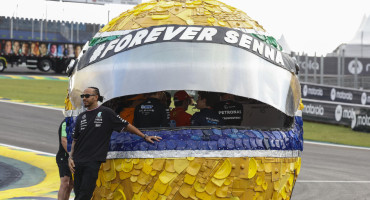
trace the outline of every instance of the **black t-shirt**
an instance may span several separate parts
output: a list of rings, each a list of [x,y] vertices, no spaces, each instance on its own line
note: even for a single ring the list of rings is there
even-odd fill
[[[239,103],[231,100],[226,100],[228,101],[223,101],[218,103],[214,108],[217,113],[221,116],[223,120],[225,125],[231,125],[240,126],[241,123],[243,118],[243,108],[242,104]]]
[[[65,150],[62,145],[61,141],[62,133],[66,134],[65,132],[66,124],[65,120],[63,120],[59,127],[58,131],[59,145],[59,149],[56,155],[56,162],[59,163],[67,163],[68,161],[69,155]],[[66,137],[66,135],[64,136],[63,134],[63,137]]]
[[[134,118],[133,123],[136,127],[140,128],[157,127],[168,127],[169,125],[169,116],[165,106],[159,99],[151,98],[150,98],[145,101],[137,106],[136,106],[134,114]]]
[[[203,109],[201,109],[200,112],[195,113],[192,117],[191,120],[191,125],[194,126],[212,126],[223,125],[223,121],[221,117],[217,114],[217,112],[211,109],[205,108]]]
[[[129,123],[118,116],[120,115],[115,114],[113,110],[103,106],[101,106],[93,110],[86,111],[82,113],[77,117],[73,137],[75,141],[73,156],[74,161],[77,162],[102,161],[103,163],[106,159],[107,153],[109,149],[109,144],[112,131],[120,131],[125,128]]]

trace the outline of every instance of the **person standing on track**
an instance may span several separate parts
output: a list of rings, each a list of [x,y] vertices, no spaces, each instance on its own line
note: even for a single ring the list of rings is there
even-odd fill
[[[69,155],[67,149],[67,139],[66,128],[66,124],[65,120],[63,120],[60,126],[58,131],[59,139],[59,148],[58,152],[56,156],[56,161],[59,169],[60,179],[61,184],[58,193],[58,200],[68,200],[70,196],[70,194],[73,188],[73,182],[71,173],[68,166],[68,161]]]
[[[91,198],[96,185],[96,181],[98,177],[98,173],[101,163],[105,162],[109,146],[110,138],[113,131],[119,131],[126,130],[141,137],[146,141],[152,143],[155,141],[160,141],[162,138],[155,136],[149,136],[144,134],[134,126],[130,124],[125,120],[121,118],[111,109],[103,106],[98,106],[98,101],[103,101],[103,97],[101,96],[98,88],[94,87],[90,87],[85,89],[81,97],[87,110],[79,115],[76,119],[76,123],[73,136],[73,140],[69,160],[69,167],[72,173],[74,173],[74,182],[75,200],[86,200]]]

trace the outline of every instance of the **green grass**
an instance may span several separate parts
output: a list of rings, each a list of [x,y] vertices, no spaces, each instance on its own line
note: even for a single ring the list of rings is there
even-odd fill
[[[64,106],[64,100],[66,96],[66,91],[68,87],[68,82],[60,81],[36,80],[22,80],[0,79],[0,97],[18,100],[23,100],[29,102],[47,103],[47,104],[59,106]],[[370,133],[365,133],[353,131],[348,127],[309,122],[304,122],[304,139],[307,140],[325,142],[358,146],[370,147]],[[195,110],[189,109],[193,112]]]
[[[370,147],[370,133],[367,133],[354,131],[349,127],[342,126],[338,125],[331,125],[319,123],[309,122],[305,121],[303,126],[304,132],[304,139],[307,140],[335,143],[338,144],[343,144],[357,146]]]
[[[29,102],[42,103],[46,103],[52,105],[60,106],[64,106],[64,100],[67,94],[68,82],[64,81],[58,81],[36,80],[24,80],[4,79],[0,79],[0,97],[7,98],[14,100],[21,100]]]

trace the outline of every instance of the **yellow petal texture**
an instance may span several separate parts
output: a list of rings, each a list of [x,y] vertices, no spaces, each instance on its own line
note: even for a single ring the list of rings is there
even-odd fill
[[[270,158],[258,157],[250,158],[246,157],[238,158],[224,158],[198,158],[138,159],[116,159],[108,160],[100,168],[93,199],[141,199],[145,200],[152,199],[158,200],[165,199],[181,200],[202,199],[232,199],[236,200],[249,199],[289,199],[299,171],[301,162],[301,158]]]
[[[220,179],[212,178],[211,181],[216,185],[219,187],[221,187],[224,183],[226,180],[227,179]]]
[[[142,185],[136,182],[134,183],[132,183],[132,189],[134,193],[139,193],[142,187]]]
[[[105,163],[101,163],[103,164],[101,165],[104,171],[107,171],[111,169],[111,162],[115,163],[111,160],[106,160],[106,162]]]
[[[160,20],[167,19],[171,16],[169,15],[152,15],[152,19],[155,20]]]
[[[103,168],[103,174],[104,180],[108,182],[109,181],[114,180],[116,177],[116,171],[114,166],[114,162],[110,160],[106,160],[108,161],[104,164],[103,162],[103,166],[106,166],[104,167]]]
[[[115,170],[116,169],[118,171],[122,171],[123,169],[123,164],[124,160],[122,159],[114,159]]]
[[[165,170],[169,172],[176,172],[174,166],[174,160],[172,159],[168,159],[170,160],[166,160],[165,165]]]
[[[152,177],[149,175],[145,173],[140,173],[138,177],[137,182],[142,185],[146,185],[149,184],[150,180],[151,182]]]
[[[180,189],[179,191],[182,196],[182,197],[187,198],[189,197],[190,193],[190,192],[192,189],[192,187],[191,186],[187,184],[183,184]]]
[[[193,186],[196,191],[199,192],[204,192],[205,190],[205,185],[199,182],[195,182],[194,186]]]
[[[113,197],[114,200],[120,200],[123,199],[121,200],[126,200],[126,197],[124,193],[121,189],[118,189],[118,190],[114,192]]]
[[[153,169],[157,171],[161,171],[165,162],[165,159],[154,159],[153,164]]]
[[[133,162],[122,162],[123,167],[122,165],[122,171],[126,172],[130,172],[133,168]]]
[[[166,184],[173,180],[177,175],[177,173],[168,172],[166,171],[161,171],[163,172],[159,175],[159,179],[163,182],[162,183]]]
[[[186,174],[184,180],[184,182],[190,185],[191,185],[195,182],[196,178],[196,176],[193,176],[189,174]]]
[[[150,158],[149,159],[145,159],[145,162],[146,164],[151,166],[153,164],[154,160],[155,159]]]
[[[186,159],[175,159],[174,162],[174,167],[175,171],[179,174],[189,166],[189,161]]]
[[[204,192],[197,192],[196,195],[196,197],[200,198],[198,199],[207,200],[211,200],[212,199],[210,195],[208,193]]]
[[[140,159],[134,159],[132,160],[133,164],[137,165],[135,164],[138,164],[140,161]]]
[[[253,178],[255,175],[257,171],[257,164],[254,158],[251,158],[249,162],[248,178]]]
[[[102,183],[101,182],[102,175],[103,171],[101,170],[99,170],[98,177],[97,181],[96,182],[97,187],[100,187]]]
[[[228,193],[228,186],[223,186],[219,188],[216,190],[216,196],[218,197],[222,197],[220,198],[224,197],[227,197]]]
[[[213,183],[211,181],[207,183],[205,190],[207,193],[211,195],[214,194],[218,187],[219,186],[217,186]]]
[[[224,185],[230,185],[232,182],[230,178],[227,178],[224,183]]]
[[[187,157],[188,160],[191,161],[195,159],[194,157]]]
[[[121,171],[120,173],[119,171],[119,176],[121,180],[123,180],[131,177],[131,174],[126,172]]]
[[[152,166],[146,163],[143,163],[143,166],[142,171],[147,174],[150,174],[152,171]]]
[[[150,200],[156,200],[158,197],[159,196],[157,192],[153,190],[151,190],[148,194],[147,198]]]
[[[226,159],[218,170],[214,175],[215,178],[220,179],[225,179],[230,174],[232,165],[231,164],[229,159]]]
[[[130,30],[144,28],[166,24],[191,25],[205,25],[222,26],[232,28],[254,29],[256,31],[265,32],[264,28],[256,21],[251,18],[245,13],[242,11],[227,5],[219,1],[205,1],[201,0],[189,1],[184,2],[179,0],[173,1],[152,1],[143,3],[125,12],[111,20],[107,25],[102,28],[99,32],[106,32],[124,30]],[[209,17],[214,18],[214,22],[208,21]]]
[[[159,180],[157,180],[154,185],[154,190],[160,194],[164,194],[166,191],[167,190],[168,184],[164,184]]]
[[[187,169],[187,173],[189,173],[191,175],[196,176],[198,173],[201,167],[201,164],[195,161],[191,161],[193,162],[190,162],[189,167]]]

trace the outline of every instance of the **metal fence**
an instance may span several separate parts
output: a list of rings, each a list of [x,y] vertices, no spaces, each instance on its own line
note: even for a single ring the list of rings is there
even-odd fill
[[[299,79],[302,82],[320,84],[341,87],[345,87],[359,89],[370,89],[370,58],[366,58],[346,57],[341,55],[328,57],[321,57],[302,55],[293,55],[296,59],[300,67]]]
[[[9,17],[0,16],[0,39],[28,40],[41,41],[57,42],[70,43],[84,43],[92,38],[103,26],[102,24],[79,23],[66,21],[57,21],[34,19],[29,19]]]

